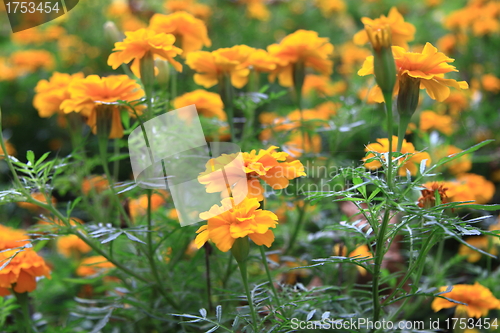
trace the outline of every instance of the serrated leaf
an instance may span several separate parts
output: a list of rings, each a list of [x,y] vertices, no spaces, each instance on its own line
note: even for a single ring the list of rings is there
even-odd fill
[[[129,232],[124,232],[125,235],[131,240],[135,242],[142,243],[142,244],[146,244],[146,243],[133,235],[128,233]]]
[[[119,232],[112,234],[108,237],[100,242],[102,243],[100,244],[104,244],[112,241],[119,237],[123,232],[124,231],[119,231]]]

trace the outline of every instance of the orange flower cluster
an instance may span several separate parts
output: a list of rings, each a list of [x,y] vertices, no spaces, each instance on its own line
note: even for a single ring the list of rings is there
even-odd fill
[[[90,246],[86,244],[83,240],[76,235],[68,235],[66,236],[59,236],[57,239],[57,251],[64,256],[68,258],[73,257],[78,257],[82,254],[88,253],[92,250]]]
[[[239,0],[240,3],[246,4],[246,14],[249,18],[256,19],[262,21],[269,21],[270,17],[270,12],[268,8],[266,6],[266,2],[267,4],[268,0]]]
[[[211,8],[207,5],[199,3],[195,0],[166,0],[164,4],[165,9],[170,13],[173,13],[181,11],[189,13],[198,18],[203,20],[207,20],[211,16],[212,12]]]
[[[146,194],[145,194],[136,199],[131,199],[129,202],[129,209],[130,215],[133,221],[137,221],[138,216],[145,216],[147,213],[148,201],[148,197]],[[166,204],[166,197],[168,196],[167,192],[161,190],[161,193],[153,193],[151,196],[151,210],[155,211]]]
[[[495,193],[495,187],[493,183],[485,179],[483,176],[470,173],[465,173],[458,176],[455,181],[446,182],[446,185],[449,189],[448,194],[452,201],[456,202],[467,201],[473,201],[473,203],[482,204],[488,203],[491,200]]]
[[[105,274],[110,270],[115,267],[115,266],[104,257],[102,256],[94,256],[83,259],[76,271],[76,275],[84,277],[92,276],[98,274]]]
[[[472,167],[471,155],[466,154],[452,161],[447,163],[443,166],[448,169],[448,171],[454,175],[458,175],[468,172]],[[436,150],[435,155],[439,161],[442,158],[453,155],[464,151],[459,148],[451,145],[447,145],[449,146],[444,146],[440,147]]]
[[[426,110],[428,111],[422,111],[420,115],[420,130],[424,132],[428,132],[434,129],[446,135],[451,135],[454,131],[454,126],[453,119],[449,116],[445,115],[441,115],[432,111]]]
[[[500,3],[495,0],[474,0],[469,2],[465,7],[451,13],[446,19],[444,24],[447,29],[454,30],[459,30],[463,32],[467,31],[470,28],[475,36],[481,36],[500,32]]]
[[[342,0],[315,0],[314,4],[319,8],[323,16],[327,18],[332,16],[332,14],[337,13],[341,13],[345,12],[346,8],[346,3]]]
[[[17,51],[11,54],[9,58],[0,57],[0,81],[9,81],[21,76],[35,72],[41,69],[48,71],[52,70],[55,66],[55,60],[53,56],[50,52],[43,50],[24,50],[22,51]]]
[[[206,91],[207,90],[199,89],[194,91],[184,94],[175,98],[172,102],[173,108],[178,109],[190,105],[195,105],[197,110],[199,114],[209,118],[215,117],[222,121],[225,121],[227,117],[224,111],[224,106],[221,98],[219,94]]]
[[[314,91],[317,96],[324,98],[325,97],[329,97],[345,92],[347,87],[345,82],[341,81],[335,83],[331,82],[330,78],[326,76],[315,75],[313,74],[307,74],[305,78],[303,86],[303,96],[310,96]]]

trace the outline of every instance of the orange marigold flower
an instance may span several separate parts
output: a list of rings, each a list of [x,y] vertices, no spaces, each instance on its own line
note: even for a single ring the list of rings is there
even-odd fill
[[[110,76],[101,78],[97,75],[90,75],[84,79],[73,81],[69,86],[68,90],[70,94],[71,98],[62,102],[61,108],[65,113],[78,112],[87,118],[87,124],[91,127],[94,134],[97,134],[97,113],[110,112],[111,129],[109,134],[109,138],[121,138],[123,135],[123,127],[121,122],[120,111],[123,106],[118,105],[116,101],[134,101],[143,97],[144,93],[139,84],[134,80],[125,75]]]
[[[133,221],[137,221],[137,217],[141,216],[145,216],[147,214],[148,202],[148,194],[143,194],[139,198],[130,200],[128,206],[129,204],[129,211]],[[155,211],[161,207],[161,206],[165,205],[166,201],[165,199],[167,194],[166,192],[162,193],[153,193],[151,196],[151,211]]]
[[[237,175],[239,170],[244,169],[247,177],[240,179],[236,179],[235,184],[230,184],[233,188],[233,193],[245,193],[244,186],[246,185],[248,189],[247,197],[252,198],[256,198],[261,202],[264,198],[264,189],[260,183],[259,179],[263,180],[274,189],[281,189],[285,188],[289,185],[289,181],[298,177],[305,176],[304,167],[300,161],[285,162],[289,154],[284,152],[277,152],[278,147],[272,146],[265,150],[262,148],[258,153],[255,149],[249,153],[245,152],[241,153],[244,165],[240,165],[241,159],[235,159],[234,154],[228,155],[224,154],[218,158],[212,159],[206,164],[207,170],[199,174],[198,181],[206,186],[206,192],[211,193],[222,192],[226,190],[226,186],[225,177],[222,168],[229,174],[233,174]]]
[[[346,3],[342,0],[315,0],[315,4],[320,10],[323,16],[327,18],[330,17],[334,13],[340,13],[345,12],[346,8]]]
[[[198,235],[195,240],[196,247],[200,248],[209,240],[213,241],[219,250],[226,252],[232,248],[235,239],[242,238],[247,236],[258,245],[265,245],[270,248],[274,240],[274,235],[270,228],[275,228],[278,223],[276,215],[269,211],[259,209],[260,204],[257,198],[246,198],[235,206],[233,198],[224,198],[221,206],[213,205],[209,211],[200,214],[200,218],[207,220],[207,225],[200,227],[197,231]]]
[[[408,170],[411,175],[416,175],[418,171],[418,165],[424,160],[426,160],[426,166],[430,166],[431,160],[430,155],[426,152],[416,152],[412,143],[408,143],[404,138],[402,145],[401,152],[403,154],[409,154],[409,158],[407,158],[403,166],[400,158],[397,162],[400,164],[399,173],[400,176],[405,176]],[[367,156],[363,160],[363,162],[375,156],[372,152],[384,153],[388,153],[389,149],[389,140],[386,138],[377,139],[377,143],[372,143],[365,147],[365,152],[369,152]],[[379,160],[374,160],[370,162],[365,162],[365,167],[371,170],[379,169],[382,166]],[[393,136],[392,147],[392,152],[396,152],[398,140],[397,136]]]
[[[224,122],[226,119],[226,115],[224,111],[224,106],[221,98],[219,94],[207,91],[202,89],[199,89],[194,91],[187,93],[175,98],[172,102],[174,109],[178,109],[186,106],[194,104],[196,107],[198,113],[206,117],[216,117]]]
[[[147,29],[140,29],[136,31],[125,32],[126,37],[124,41],[115,43],[114,52],[108,57],[108,65],[114,69],[118,68],[121,64],[127,64],[133,60],[131,68],[135,75],[140,77],[140,60],[149,52],[156,57],[169,61],[177,71],[182,72],[182,65],[178,62],[174,60],[174,57],[182,53],[182,50],[174,45],[176,39],[173,34],[159,33],[153,30]]]
[[[21,73],[31,73],[36,71],[42,68],[47,71],[51,71],[55,66],[55,61],[53,55],[49,52],[45,50],[25,50],[23,51],[17,51],[13,53],[10,57],[10,61],[13,66]]]
[[[86,277],[98,274],[103,274],[107,272],[116,266],[107,260],[104,256],[94,256],[83,259],[76,271],[76,275]]]
[[[465,173],[458,176],[456,180],[448,185],[449,189],[449,195],[454,202],[463,201],[476,201],[473,203],[484,204],[490,201],[493,197],[495,193],[495,187],[493,183],[485,179],[483,176],[470,173]]]
[[[472,237],[467,237],[465,240],[468,244],[474,247],[489,253],[496,256],[498,254],[498,250],[495,243],[494,239],[492,237],[482,236],[474,236]],[[482,255],[479,251],[474,250],[463,244],[460,244],[459,251],[458,249],[458,254],[462,256],[466,256],[466,260],[471,263],[474,263],[479,261]]]
[[[86,244],[83,240],[76,235],[67,235],[65,236],[59,236],[57,239],[57,251],[64,256],[68,258],[71,257],[77,257],[81,255],[89,252],[92,250],[90,246]]]
[[[249,67],[252,70],[256,72],[269,72],[275,70],[277,65],[278,59],[270,55],[266,50],[260,49],[254,49],[250,54],[246,61],[244,65]]]
[[[156,14],[151,18],[149,28],[159,33],[171,34],[175,36],[176,40],[180,41],[184,57],[189,52],[201,50],[203,46],[210,47],[211,45],[211,41],[208,36],[207,27],[203,21],[186,12],[176,12],[168,15]]]
[[[30,238],[24,230],[11,228],[0,224],[0,251],[21,247],[26,244],[30,242]],[[0,264],[1,267],[4,264],[0,263]]]
[[[81,187],[82,192],[84,195],[88,195],[91,191],[95,191],[96,193],[100,193],[108,189],[109,187],[109,183],[105,176],[101,175],[92,175],[85,177],[82,182]]]
[[[63,113],[60,107],[63,101],[70,98],[70,94],[68,90],[69,85],[73,80],[84,79],[84,74],[82,73],[70,74],[56,72],[47,80],[40,80],[35,87],[35,95],[33,99],[33,105],[37,110],[40,117],[46,118],[51,116],[56,113]]]
[[[399,91],[400,81],[403,80],[417,79],[420,83],[420,89],[426,89],[427,94],[433,99],[440,101],[444,101],[450,94],[449,86],[459,89],[468,89],[468,84],[464,81],[458,81],[451,79],[445,79],[444,74],[452,71],[457,72],[456,68],[448,63],[454,61],[454,59],[449,58],[439,51],[430,43],[426,43],[421,53],[406,52],[403,48],[394,45],[392,49],[397,70],[398,80],[395,87],[395,91]],[[362,76],[374,74],[373,56],[369,56],[365,61],[362,68],[358,71],[358,75]],[[377,102],[383,102],[383,97],[381,91],[377,97]]]
[[[6,58],[2,57],[0,57],[0,81],[9,81],[13,80],[20,74],[19,70],[18,70],[11,65]]]
[[[484,90],[496,93],[500,92],[500,79],[495,76],[492,74],[486,74],[481,77],[481,83],[483,87]]]
[[[437,199],[436,196],[436,190],[438,196],[441,203],[445,203],[450,202],[448,198],[447,193],[448,188],[445,187],[445,184],[441,183],[433,182],[428,183],[424,184],[424,188],[421,192],[421,196],[418,200],[418,206],[422,208],[428,208],[435,207]]]
[[[358,46],[351,42],[348,42],[340,46],[339,54],[340,52],[340,65],[338,69],[341,74],[348,75],[354,72],[354,68],[363,63],[366,58],[372,54],[368,49]]]
[[[0,272],[0,296],[5,296],[10,294],[10,290],[13,290],[18,293],[33,292],[36,288],[37,284],[36,277],[44,276],[50,279],[50,270],[43,258],[38,255],[33,249],[25,249],[21,251],[15,250],[0,252],[0,265],[4,265],[7,261],[8,263]]]
[[[211,16],[212,12],[211,8],[207,5],[198,3],[193,0],[167,0],[164,5],[165,9],[170,13],[181,11],[184,11],[193,14],[194,16],[203,20],[207,20]]]
[[[405,22],[403,16],[398,11],[396,7],[392,7],[387,18],[384,14],[379,18],[375,19],[371,19],[367,17],[363,17],[361,20],[365,26],[369,26],[375,30],[379,30],[386,26],[390,29],[392,44],[408,50],[408,42],[413,40],[416,29],[411,23]],[[353,40],[355,44],[362,45],[366,44],[369,40],[366,30],[362,30],[355,34]]]
[[[466,154],[458,158],[445,164],[444,167],[448,169],[452,174],[457,175],[462,174],[468,171],[472,168],[472,164],[471,155]],[[434,155],[438,158],[438,160],[451,155],[457,154],[463,151],[463,150],[459,148],[452,145],[449,145],[438,148]]]
[[[327,38],[320,38],[316,31],[298,30],[297,31],[283,38],[279,44],[275,44],[269,45],[267,49],[270,55],[279,59],[277,69],[270,74],[269,78],[272,83],[277,75],[280,85],[287,87],[293,86],[293,69],[295,65],[300,63],[305,67],[312,68],[323,75],[330,75],[333,70],[333,63],[329,58],[332,56],[334,48]]]
[[[464,8],[451,12],[444,22],[445,28],[453,30],[457,29],[463,32],[467,31],[470,28],[475,36],[482,36],[487,34],[498,33],[500,30],[500,23],[498,19],[500,12],[500,6],[497,1],[470,1]]]
[[[255,19],[262,21],[269,21],[270,17],[270,13],[268,8],[266,6],[266,2],[267,4],[268,0],[239,0],[240,3],[243,3],[247,5],[246,11],[246,15],[250,18]]]
[[[454,132],[454,125],[453,120],[450,116],[438,114],[432,111],[426,110],[428,111],[422,111],[420,115],[420,130],[424,132],[428,132],[433,129],[437,130],[442,133],[449,136]]]
[[[488,314],[489,310],[500,308],[500,301],[492,293],[489,289],[476,282],[474,285],[459,284],[453,286],[453,289],[449,292],[440,295],[466,304],[464,305],[458,304],[445,299],[436,297],[431,304],[432,309],[436,312],[444,309],[456,307],[456,314],[465,314],[469,317],[479,318]],[[449,286],[444,286],[440,288],[440,292],[446,291]]]
[[[247,84],[250,71],[246,62],[251,54],[255,49],[245,45],[237,45],[230,48],[222,48],[211,52],[203,51],[197,51],[189,53],[186,58],[186,63],[189,67],[197,72],[194,76],[195,83],[204,87],[209,88],[217,84],[225,76],[230,77],[231,83],[235,88],[241,88]]]
[[[448,110],[447,110],[450,115],[455,117],[461,112],[469,108],[469,100],[466,94],[465,95],[463,91],[452,91],[447,99],[445,99],[443,103],[445,103],[447,107]]]
[[[303,94],[306,96],[310,96],[313,91],[320,97],[330,97],[335,95],[341,93],[345,92],[347,86],[344,81],[333,83],[328,76],[322,76],[318,75],[308,74],[305,78],[303,86]]]
[[[287,159],[287,161],[291,161],[303,155],[303,154],[318,153],[321,151],[322,140],[320,135],[315,133],[313,134],[307,134],[304,142],[304,136],[299,132],[294,132],[290,137],[287,142],[283,143],[283,150],[290,155]]]
[[[15,156],[16,154],[16,150],[12,144],[6,141],[5,140],[5,144],[7,151],[7,155]],[[4,158],[5,156],[5,154],[2,148],[0,146],[0,158]]]

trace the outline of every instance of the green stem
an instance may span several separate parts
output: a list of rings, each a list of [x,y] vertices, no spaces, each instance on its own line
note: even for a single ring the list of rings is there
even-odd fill
[[[386,107],[387,119],[388,140],[389,144],[388,159],[388,166],[387,181],[390,191],[393,187],[393,177],[392,173],[393,169],[392,165],[393,163],[392,159],[393,151],[392,153],[393,147],[393,123],[392,100],[392,94],[385,94],[384,97]]]
[[[229,257],[229,262],[228,260],[226,272],[222,281],[222,285],[224,289],[225,288],[231,274],[233,270],[232,267],[233,257],[231,254]]]
[[[406,130],[410,121],[411,117],[407,117],[404,115],[400,115],[399,125],[398,130],[398,134],[397,153],[401,152],[401,150],[404,138],[405,138]]]
[[[255,333],[259,332],[258,331],[257,328],[257,314],[256,314],[249,288],[248,281],[247,270],[246,261],[242,261],[244,262],[238,262],[239,267],[245,290],[252,318],[252,325]]]
[[[267,258],[263,246],[259,246],[261,254],[262,261],[264,265],[269,282],[274,296],[276,302],[277,308],[280,308],[281,306],[277,291],[276,290],[269,268]]]
[[[117,159],[113,161],[113,176],[115,181],[118,181],[119,175],[119,160]],[[120,152],[120,148],[119,143],[120,145],[119,139],[115,139],[113,145],[114,143],[114,150],[113,152],[114,156],[118,156]]]
[[[300,231],[302,227],[302,224],[304,220],[306,210],[307,202],[304,202],[303,206],[302,207],[298,206],[299,214],[298,220],[295,226],[295,228],[291,238],[290,239],[288,246],[284,253],[284,254],[288,254],[290,252],[294,245]]]
[[[18,304],[20,308],[15,310],[14,315],[15,315],[19,333],[25,333],[23,332],[29,333],[33,332],[33,326],[31,318],[29,311],[29,295],[27,292],[23,293],[18,293],[12,290],[16,298]]]
[[[232,142],[236,142],[236,138],[234,122],[234,102],[233,89],[230,78],[228,76],[224,76],[221,80],[220,84],[222,85],[222,92],[221,96],[223,101],[227,116],[228,122],[230,128],[231,140]]]

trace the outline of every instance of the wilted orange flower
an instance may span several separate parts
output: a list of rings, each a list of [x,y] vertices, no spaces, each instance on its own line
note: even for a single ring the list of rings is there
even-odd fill
[[[472,237],[467,237],[465,240],[468,244],[474,247],[496,256],[498,254],[498,250],[494,241],[492,237],[484,236],[474,236]],[[474,250],[463,244],[460,244],[458,254],[462,256],[466,256],[466,260],[471,263],[474,263],[479,261],[482,255],[479,251]]]
[[[315,0],[315,4],[320,10],[323,16],[327,18],[331,16],[334,13],[338,13],[345,12],[346,8],[346,3],[342,0]]]
[[[103,175],[92,175],[85,177],[82,182],[81,187],[82,192],[84,195],[88,195],[91,191],[95,191],[96,193],[100,193],[108,189],[109,187],[109,183],[105,176]]]
[[[420,130],[424,132],[428,132],[431,130],[437,130],[442,133],[449,136],[454,132],[454,126],[453,119],[449,116],[445,115],[441,115],[432,111],[426,110],[428,111],[422,111],[420,115]]]
[[[246,11],[246,15],[250,18],[255,19],[262,21],[269,21],[270,17],[270,13],[268,8],[266,6],[266,2],[267,4],[268,0],[239,0],[240,3],[243,3],[247,5]]]
[[[68,85],[74,80],[85,78],[83,73],[70,74],[55,72],[48,80],[40,80],[35,87],[35,95],[33,99],[33,105],[37,110],[40,117],[46,118],[51,116],[56,113],[60,113],[64,114],[60,107],[61,103],[66,99],[70,98],[70,94],[68,90]]]
[[[50,279],[50,270],[43,258],[38,255],[33,249],[28,248],[21,251],[17,250],[11,250],[3,252],[0,252],[0,266],[3,266],[6,262],[10,261],[0,272],[0,296],[6,296],[10,294],[10,290],[13,290],[18,293],[33,292],[36,288],[37,284],[36,277],[44,276]]]
[[[500,308],[500,301],[492,293],[489,289],[476,282],[474,285],[459,284],[453,286],[453,289],[449,292],[440,295],[466,304],[467,305],[463,305],[452,302],[443,298],[436,297],[433,301],[431,307],[436,312],[444,309],[456,307],[456,315],[467,314],[468,317],[472,317],[479,318],[488,314],[489,310],[498,309]],[[446,291],[448,287],[444,286],[440,288],[440,292]]]
[[[131,68],[135,75],[140,77],[140,61],[148,52],[161,59],[166,60],[171,63],[176,70],[182,72],[182,65],[178,62],[174,60],[174,57],[182,53],[181,49],[174,46],[175,36],[171,34],[161,33],[148,29],[140,29],[136,31],[125,32],[126,37],[124,41],[115,43],[114,52],[108,57],[108,65],[114,69],[118,68],[121,64],[126,64],[133,60]]]
[[[399,172],[399,176],[405,176],[408,170],[411,175],[416,175],[421,161],[426,160],[426,166],[430,166],[431,160],[430,155],[426,152],[416,152],[412,143],[408,143],[404,138],[402,145],[401,152],[403,154],[410,154],[410,156],[402,166],[402,159],[397,160],[400,165]],[[369,152],[374,151],[380,153],[388,153],[389,149],[389,141],[386,137],[381,139],[377,139],[377,143],[372,143],[365,147],[365,152]],[[381,164],[377,159],[370,162],[365,162],[365,167],[371,170],[377,169],[381,167]],[[396,152],[398,140],[397,136],[393,136],[392,147],[392,152]],[[362,160],[365,161],[375,156],[373,153],[370,153]]]
[[[379,18],[375,19],[371,19],[367,17],[363,17],[361,20],[365,26],[369,26],[375,30],[379,30],[385,27],[388,27],[391,33],[392,45],[399,46],[405,49],[408,49],[408,42],[413,40],[416,29],[411,23],[405,22],[403,16],[398,11],[396,7],[392,7],[387,18],[384,14]],[[366,31],[364,29],[355,34],[353,40],[355,44],[362,45],[366,44],[369,40]]]
[[[207,91],[202,89],[199,89],[194,91],[187,93],[175,98],[172,102],[174,109],[178,109],[186,106],[194,104],[196,107],[198,113],[206,117],[216,117],[224,122],[226,119],[226,115],[224,111],[224,106],[219,94]]]
[[[53,55],[49,52],[45,50],[25,50],[14,52],[10,57],[10,61],[13,66],[22,74],[34,72],[42,68],[47,71],[51,71],[55,66],[55,61]]]
[[[0,251],[21,247],[26,244],[30,242],[30,238],[24,230],[11,228],[0,224]],[[0,266],[4,265],[0,262]]]
[[[107,272],[111,269],[116,267],[103,256],[94,256],[83,259],[76,271],[76,275],[86,277]]]
[[[233,198],[224,198],[221,206],[213,205],[209,211],[200,214],[200,218],[207,220],[207,225],[200,227],[197,231],[198,235],[195,240],[196,247],[200,248],[209,240],[213,241],[219,250],[226,252],[232,248],[235,239],[242,238],[247,236],[258,245],[265,245],[270,248],[274,240],[274,235],[270,228],[275,228],[278,223],[276,215],[269,211],[259,209],[260,204],[257,198],[246,198],[235,206]]]
[[[170,13],[181,11],[184,11],[189,13],[200,19],[207,20],[211,16],[212,12],[211,8],[207,5],[199,3],[193,0],[167,0],[164,5],[165,9]]]
[[[446,188],[444,183],[433,182],[429,182],[424,184],[424,188],[421,192],[421,196],[418,200],[418,206],[422,208],[428,208],[435,207],[437,199],[436,196],[436,190],[440,200],[441,204],[449,202],[448,198],[447,193],[448,188]]]
[[[235,88],[241,88],[247,84],[250,71],[246,63],[250,55],[255,49],[245,45],[237,45],[230,48],[222,48],[211,52],[203,51],[197,51],[189,53],[186,58],[186,63],[189,67],[197,72],[194,76],[194,82],[206,88],[210,88],[220,82],[224,76],[230,77],[231,83]]]
[[[275,44],[269,45],[267,49],[270,55],[278,59],[277,69],[270,74],[269,78],[272,83],[277,75],[280,85],[286,87],[290,87],[294,85],[293,78],[294,65],[301,64],[305,67],[311,68],[323,75],[330,75],[333,70],[333,63],[330,59],[333,53],[334,48],[327,38],[320,38],[317,32],[305,30],[297,30],[297,31],[283,38],[279,44]]]
[[[448,169],[452,174],[457,175],[462,174],[470,170],[472,167],[471,155],[466,154],[452,161],[445,163],[444,167]],[[459,148],[452,145],[442,146],[436,150],[435,155],[438,160],[443,158],[449,156],[462,152],[463,150]]]
[[[281,189],[286,188],[289,184],[289,180],[306,175],[304,171],[304,167],[300,161],[285,162],[289,154],[282,152],[277,152],[278,147],[272,146],[265,150],[263,148],[258,153],[255,149],[249,153],[245,152],[241,153],[244,166],[240,164],[241,160],[235,158],[234,154],[230,155],[223,154],[222,156],[210,160],[206,165],[207,170],[199,175],[198,180],[200,183],[206,185],[206,192],[213,193],[226,191],[226,184],[223,168],[227,174],[238,175],[240,170],[243,168],[246,174],[245,178],[237,178],[232,186],[234,193],[245,193],[244,186],[246,185],[248,189],[247,197],[252,198],[256,198],[261,202],[264,198],[264,190],[258,179],[263,180],[274,189]]]
[[[143,216],[147,215],[148,201],[148,194],[145,194],[136,199],[131,199],[129,202],[129,211],[133,221],[137,221],[137,217],[142,215]],[[158,209],[166,203],[165,198],[167,194],[165,191],[161,193],[152,193],[151,198],[151,210],[154,211]]]
[[[87,124],[91,127],[94,134],[97,134],[97,113],[108,113],[111,123],[111,129],[109,134],[109,138],[121,138],[123,135],[123,128],[120,115],[120,109],[125,107],[117,104],[116,101],[134,101],[144,97],[144,93],[140,86],[136,81],[131,79],[126,75],[122,75],[103,77],[102,78],[97,75],[90,75],[84,79],[73,81],[69,86],[68,90],[71,97],[61,103],[61,108],[65,113],[78,112],[87,118]]]
[[[308,74],[305,78],[303,86],[303,94],[308,97],[313,91],[320,97],[329,97],[345,92],[347,87],[345,82],[341,81],[333,83],[328,76],[322,76],[318,75]]]
[[[65,236],[59,236],[57,239],[57,251],[64,256],[68,258],[73,256],[77,257],[81,255],[89,252],[93,249],[88,245],[81,239],[76,235],[67,235]]]
[[[205,23],[201,20],[186,12],[176,12],[168,15],[156,14],[151,18],[149,28],[159,33],[171,34],[175,36],[176,40],[180,41],[180,46],[183,51],[182,55],[185,56],[187,53],[200,50],[203,46],[210,47],[211,45],[211,40],[209,39],[207,29]]]
[[[484,90],[496,93],[500,92],[500,79],[495,76],[492,74],[486,74],[481,77],[481,83],[483,87]]]
[[[19,207],[27,209],[32,211],[36,211],[40,209],[37,205],[31,203],[25,202],[16,202]],[[43,193],[37,192],[35,192],[31,194],[32,198],[43,203],[47,203],[47,201]],[[51,197],[51,200],[52,204],[56,204],[57,200],[53,197]]]
[[[464,81],[458,81],[451,79],[445,79],[444,74],[454,71],[457,72],[456,68],[448,63],[454,61],[454,59],[449,58],[439,51],[430,43],[426,43],[421,53],[406,52],[403,48],[394,45],[392,49],[397,70],[398,80],[395,87],[395,91],[399,91],[400,81],[405,80],[415,79],[419,80],[421,89],[425,88],[428,95],[433,99],[440,101],[444,101],[450,94],[449,86],[459,89],[468,89],[468,84]],[[362,68],[358,71],[358,75],[363,76],[374,73],[373,56],[369,56],[365,61]],[[383,97],[380,90],[377,102],[383,102]]]

